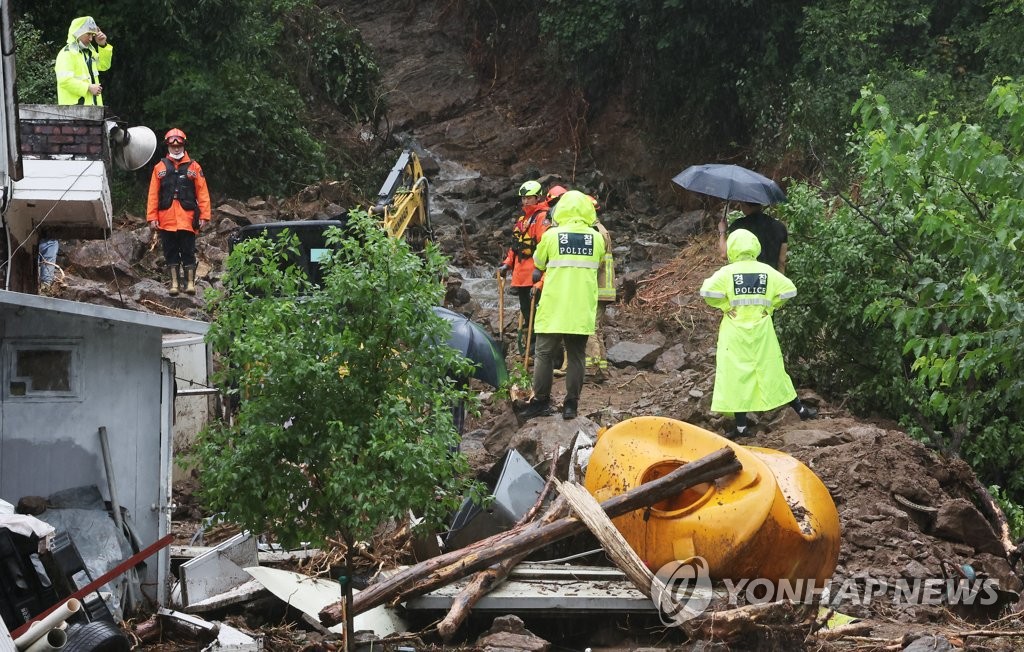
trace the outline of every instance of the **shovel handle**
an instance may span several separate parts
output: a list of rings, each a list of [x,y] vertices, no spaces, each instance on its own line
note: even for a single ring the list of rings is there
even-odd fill
[[[499,342],[503,341],[504,313],[504,279],[500,270],[496,274],[497,279],[498,297],[499,336]]]

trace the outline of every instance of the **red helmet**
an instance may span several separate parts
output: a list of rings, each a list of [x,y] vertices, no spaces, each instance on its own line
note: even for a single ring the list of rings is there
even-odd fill
[[[560,197],[568,190],[560,185],[555,185],[550,188],[547,193],[546,197],[549,203],[556,201]]]
[[[600,208],[598,201],[595,197],[591,195],[587,195],[587,196],[593,204],[595,211],[599,210]]]
[[[181,130],[177,128],[173,128],[166,133],[163,141],[167,144],[171,144],[171,140],[179,140],[181,144],[184,144],[187,140],[185,133]]]

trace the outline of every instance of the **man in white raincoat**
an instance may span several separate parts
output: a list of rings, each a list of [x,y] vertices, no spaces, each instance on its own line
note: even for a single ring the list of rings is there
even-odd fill
[[[727,435],[732,438],[747,434],[747,412],[771,410],[788,403],[802,419],[816,418],[817,411],[802,404],[784,367],[782,354],[771,317],[774,311],[797,294],[795,285],[784,275],[772,267],[756,260],[761,248],[758,238],[751,232],[740,229],[733,232],[727,241],[728,264],[703,282],[700,293],[708,304],[724,312],[719,331],[716,360],[716,375],[711,410],[720,413],[735,413],[736,428]]]

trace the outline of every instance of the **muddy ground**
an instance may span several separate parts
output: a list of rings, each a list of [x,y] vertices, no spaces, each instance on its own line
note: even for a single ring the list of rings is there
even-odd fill
[[[640,415],[662,415],[724,433],[729,424],[709,411],[718,318],[696,295],[700,282],[722,263],[715,254],[711,220],[700,200],[673,188],[667,179],[690,163],[681,152],[670,158],[650,145],[630,113],[613,100],[581,125],[573,100],[544,93],[542,66],[527,57],[485,70],[476,65],[472,40],[450,12],[450,2],[337,1],[379,55],[390,105],[390,136],[420,150],[433,181],[435,226],[442,246],[456,265],[455,308],[498,331],[493,298],[468,280],[493,274],[509,232],[519,183],[536,176],[582,189],[600,198],[602,220],[613,234],[621,299],[606,309],[600,334],[607,350],[628,342],[653,345],[659,353],[588,376],[580,404],[580,418],[569,424],[557,416],[520,421],[509,404],[486,391],[483,413],[469,420],[462,448],[477,469],[485,469],[511,445],[536,462],[582,425],[594,429]],[[940,578],[968,567],[979,577],[995,577],[1006,592],[998,608],[963,610],[940,606],[898,606],[884,593],[866,606],[844,605],[841,609],[870,625],[838,640],[773,638],[771,629],[764,631],[762,649],[902,649],[919,634],[936,634],[958,649],[1021,650],[1019,603],[1011,592],[1021,590],[1019,559],[1009,557],[983,512],[977,479],[961,461],[947,458],[906,436],[895,424],[846,413],[840,403],[802,386],[800,396],[820,410],[819,420],[801,423],[788,408],[758,416],[756,433],[738,442],[786,451],[816,471],[836,501],[843,530],[837,580]],[[160,256],[142,219],[126,215],[112,239],[104,243],[64,243],[60,261],[66,273],[64,297],[196,318],[206,318],[201,298],[168,297],[160,280]],[[336,184],[324,183],[287,200],[269,197],[219,201],[212,230],[200,239],[200,287],[218,283],[228,235],[242,223],[321,217],[355,199]],[[560,649],[652,646],[691,649],[727,649],[690,642],[654,623],[623,617],[597,625],[583,616],[574,621],[525,623]],[[334,649],[280,610],[266,605],[222,615],[239,626],[266,634],[267,650]],[[185,543],[202,514],[187,484],[179,487],[178,543]],[[366,553],[376,564],[408,561],[405,541],[381,540]],[[166,640],[141,646],[149,650],[193,650],[194,642]],[[491,622],[475,618],[460,642],[470,646]],[[322,559],[302,569],[312,572],[331,565]],[[424,645],[437,644],[425,622]]]

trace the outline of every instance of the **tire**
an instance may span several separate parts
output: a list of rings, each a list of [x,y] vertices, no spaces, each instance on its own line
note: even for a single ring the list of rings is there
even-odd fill
[[[96,621],[75,627],[69,631],[68,640],[62,652],[129,652],[131,646],[129,641],[117,626],[105,621]]]

